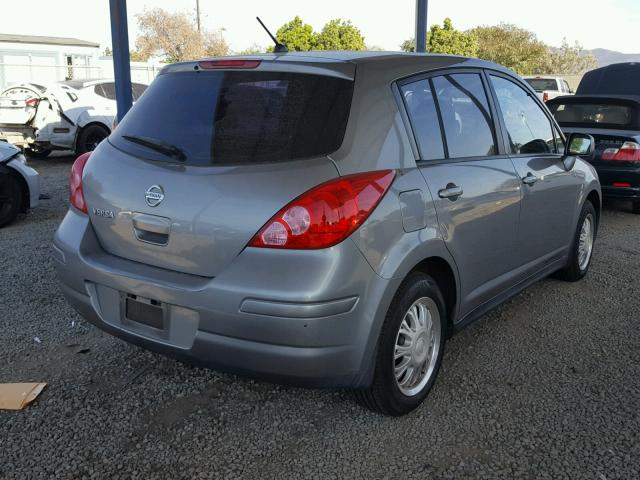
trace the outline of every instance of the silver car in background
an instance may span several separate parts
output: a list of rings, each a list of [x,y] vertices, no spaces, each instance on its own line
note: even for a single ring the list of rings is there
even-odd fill
[[[107,140],[75,161],[70,179],[72,205],[54,237],[54,255],[63,292],[77,311],[97,326],[132,343],[185,360],[276,381],[308,385],[351,387],[366,406],[389,415],[403,415],[422,403],[436,379],[447,337],[535,282],[553,273],[572,282],[584,277],[589,267],[600,213],[600,187],[593,168],[579,157],[593,154],[593,138],[578,134],[566,141],[555,121],[527,84],[505,68],[484,61],[441,55],[335,52],[310,53],[210,59],[167,66]]]
[[[5,142],[0,141],[0,228],[4,227],[13,222],[20,213],[26,213],[30,208],[38,207],[40,195],[40,178],[37,172],[28,165],[24,155],[18,148]]]

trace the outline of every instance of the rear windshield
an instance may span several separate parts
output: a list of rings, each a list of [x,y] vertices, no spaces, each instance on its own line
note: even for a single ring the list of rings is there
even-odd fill
[[[616,128],[629,128],[633,126],[634,122],[634,109],[627,105],[623,105],[603,103],[565,103],[547,104],[550,110],[554,115],[559,124],[563,125],[578,126],[604,126]]]
[[[557,81],[554,79],[524,79],[536,92],[551,91],[558,91]]]
[[[188,164],[202,165],[277,162],[326,155],[338,149],[342,141],[349,113],[353,88],[353,81],[333,77],[296,73],[249,71],[224,71],[210,72],[201,71],[160,74],[126,116],[111,136],[110,141],[119,149],[152,160],[174,161],[178,158]],[[163,153],[149,147],[149,142],[162,144]],[[176,153],[180,155],[167,155],[166,151]]]

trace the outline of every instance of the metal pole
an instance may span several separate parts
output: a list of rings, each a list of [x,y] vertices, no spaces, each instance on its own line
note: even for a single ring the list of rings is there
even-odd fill
[[[200,34],[201,31],[200,10],[200,1],[198,0],[196,0],[196,7],[197,25],[197,29]]]
[[[132,106],[132,98],[131,75],[129,49],[126,4],[126,0],[110,0],[110,6],[111,28],[115,84],[118,121],[121,121],[124,116]]]
[[[416,42],[416,52],[421,52],[423,53],[427,51],[427,42],[426,38],[427,34],[427,20],[428,0],[416,0],[416,30],[415,34]]]

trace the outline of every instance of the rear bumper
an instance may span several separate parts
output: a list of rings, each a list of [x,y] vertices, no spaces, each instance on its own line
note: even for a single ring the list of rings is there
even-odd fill
[[[626,168],[622,167],[614,168],[595,167],[600,180],[603,196],[610,198],[619,198],[635,200],[636,199],[640,200],[640,168]]]
[[[35,142],[35,129],[31,127],[12,126],[6,125],[8,126],[0,126],[0,141],[4,141],[24,149]]]
[[[371,379],[377,334],[399,280],[387,280],[377,276],[351,241],[320,251],[280,251],[265,249],[246,249],[221,275],[212,279],[164,270],[109,255],[100,248],[86,215],[70,210],[54,237],[54,258],[62,290],[70,304],[85,318],[100,328],[129,342],[169,356],[218,369],[279,382],[315,386],[359,387],[368,385]],[[161,331],[125,319],[123,300],[129,293],[162,302],[167,312],[165,329]]]

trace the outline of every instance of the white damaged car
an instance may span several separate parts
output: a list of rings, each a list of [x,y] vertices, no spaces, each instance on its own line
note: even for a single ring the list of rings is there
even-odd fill
[[[40,195],[40,182],[38,173],[32,168],[28,166],[25,157],[18,148],[5,142],[0,142],[0,229],[13,221],[19,213],[25,213],[30,208],[38,206]]]
[[[54,150],[72,150],[78,155],[92,150],[105,138],[109,135],[117,109],[116,104],[115,85],[113,80],[72,80],[44,85],[28,83],[11,86],[0,92],[0,139],[24,149],[27,154],[36,157],[44,157]],[[131,85],[134,102],[145,91],[146,85],[135,83]]]

